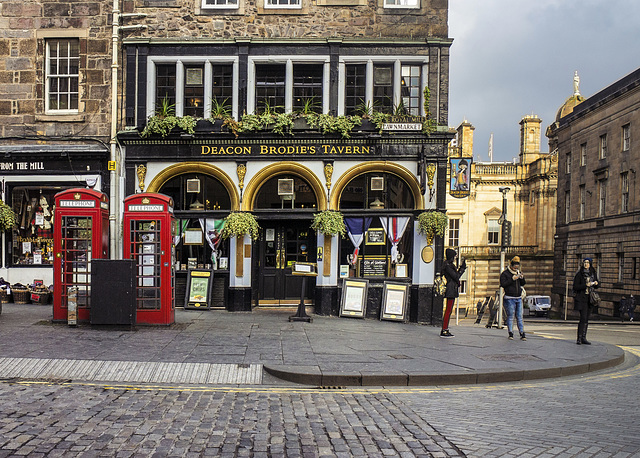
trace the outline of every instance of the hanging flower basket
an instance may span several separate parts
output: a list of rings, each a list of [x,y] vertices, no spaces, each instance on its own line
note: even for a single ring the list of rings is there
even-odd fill
[[[232,212],[224,221],[224,226],[221,232],[220,237],[224,239],[235,237],[241,238],[248,234],[254,240],[258,239],[260,227],[257,222],[254,215],[248,212]]]
[[[346,235],[346,228],[342,213],[338,211],[326,210],[315,214],[310,228],[327,236],[339,235],[344,238]]]
[[[448,224],[448,218],[446,214],[438,211],[426,211],[418,215],[418,233],[425,236],[431,243],[436,236],[444,237]]]
[[[6,231],[10,230],[17,225],[17,217],[15,213],[9,205],[2,201],[0,201],[0,231]]]

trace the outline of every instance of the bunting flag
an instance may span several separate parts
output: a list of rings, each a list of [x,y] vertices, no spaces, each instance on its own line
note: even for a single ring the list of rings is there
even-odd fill
[[[398,244],[405,232],[411,217],[380,217],[380,221],[387,236],[392,245],[391,250],[391,258],[392,262],[398,262]]]
[[[352,265],[356,265],[359,247],[364,239],[364,235],[368,229],[372,221],[372,217],[350,217],[344,219],[347,228],[348,236],[354,246],[353,259],[350,261]]]
[[[178,220],[178,234],[174,236],[174,245],[177,247],[180,243],[182,239],[182,235],[187,227],[189,223],[189,219],[182,219]]]
[[[211,260],[214,266],[217,266],[217,249],[221,241],[220,235],[224,225],[224,219],[200,218],[199,222],[202,228],[207,241],[212,250]]]

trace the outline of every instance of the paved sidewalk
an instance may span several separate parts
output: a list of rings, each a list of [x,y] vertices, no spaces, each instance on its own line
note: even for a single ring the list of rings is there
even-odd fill
[[[453,329],[456,338],[444,339],[439,337],[439,328],[410,323],[314,316],[312,323],[289,322],[287,318],[295,312],[290,309],[257,309],[252,312],[229,313],[223,310],[197,311],[176,309],[176,323],[169,327],[139,327],[129,330],[81,325],[75,328],[51,323],[52,306],[4,304],[0,320],[0,379],[18,378],[143,383],[218,384],[257,384],[278,382],[261,371],[286,381],[316,386],[396,386],[493,383],[575,375],[614,366],[624,361],[624,351],[617,347],[595,342],[590,346],[577,346],[574,341],[549,339],[530,334],[527,341],[506,339],[506,330],[488,329],[469,320]]]

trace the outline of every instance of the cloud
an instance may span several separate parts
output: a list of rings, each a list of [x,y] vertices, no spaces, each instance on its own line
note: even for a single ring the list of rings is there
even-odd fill
[[[455,127],[465,118],[475,126],[475,152],[486,160],[489,135],[494,132],[494,160],[510,160],[519,154],[519,122],[523,115],[535,113],[543,119],[542,134],[548,125],[553,122],[558,108],[573,92],[573,72],[577,70],[581,78],[581,93],[587,98],[637,68],[640,62],[640,28],[635,18],[640,17],[640,3],[636,0],[540,0],[533,2],[506,0],[450,0],[449,34],[454,40],[451,50],[449,124]],[[543,137],[540,144],[546,145],[548,141]]]

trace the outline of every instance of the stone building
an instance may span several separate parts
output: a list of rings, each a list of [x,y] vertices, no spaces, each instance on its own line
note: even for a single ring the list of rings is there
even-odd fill
[[[520,147],[518,162],[472,162],[470,196],[462,199],[447,195],[447,213],[449,217],[449,229],[444,243],[448,247],[458,249],[460,256],[466,258],[468,268],[463,277],[459,305],[463,312],[475,313],[477,302],[489,296],[494,296],[499,287],[500,261],[502,234],[500,219],[502,214],[503,198],[500,188],[506,187],[507,220],[512,222],[511,245],[505,248],[507,264],[514,255],[520,256],[527,283],[526,289],[528,294],[549,295],[551,291],[553,266],[553,241],[556,199],[557,155],[540,152],[541,119],[534,115],[524,116],[520,122]],[[449,150],[450,157],[473,157],[473,125],[466,121],[457,128],[457,147]]]
[[[449,49],[447,0],[324,0],[313,2],[306,0],[150,0],[142,2],[124,0],[123,12],[140,16],[122,38],[124,62],[123,125],[117,139],[124,149],[126,194],[144,191],[162,192],[173,197],[180,226],[176,248],[177,288],[183,287],[189,264],[214,267],[219,304],[230,310],[249,310],[258,305],[291,305],[300,301],[302,282],[292,271],[295,262],[317,263],[318,273],[303,294],[319,314],[339,314],[344,277],[369,281],[364,316],[379,317],[389,282],[406,287],[407,319],[424,322],[438,322],[442,311],[433,306],[432,286],[435,267],[442,261],[443,241],[437,238],[430,246],[417,231],[416,215],[425,210],[445,210],[446,147],[452,136],[448,129]],[[249,212],[256,217],[261,228],[258,240],[242,237],[215,243],[211,239],[187,245],[183,235],[191,231],[211,233],[226,216],[235,211]],[[348,225],[348,237],[318,235],[310,228],[314,215],[323,210],[341,210]],[[179,119],[183,128],[164,132],[154,128],[169,119]],[[379,113],[400,115],[383,123]],[[193,130],[186,124],[188,115],[198,120]],[[429,134],[421,132],[432,122],[435,126]]]
[[[592,258],[600,278],[599,292],[603,302],[597,313],[606,316],[619,316],[620,300],[633,294],[636,298],[640,293],[640,202],[636,171],[640,160],[640,149],[633,139],[640,137],[640,68],[586,99],[579,94],[577,72],[574,83],[574,94],[560,107],[555,122],[546,129],[550,147],[555,150],[559,160],[558,185],[559,194],[556,229],[553,295],[556,315],[574,317],[579,316],[573,309],[572,282],[581,260],[586,257]]]
[[[41,279],[48,285],[53,282],[53,196],[64,188],[89,186],[108,193],[110,188],[107,167],[111,126],[111,25],[109,21],[111,7],[110,2],[38,1],[3,0],[0,4],[0,158],[1,197],[18,215],[18,227],[3,233],[0,261],[0,276],[12,283],[32,283],[34,279]]]

